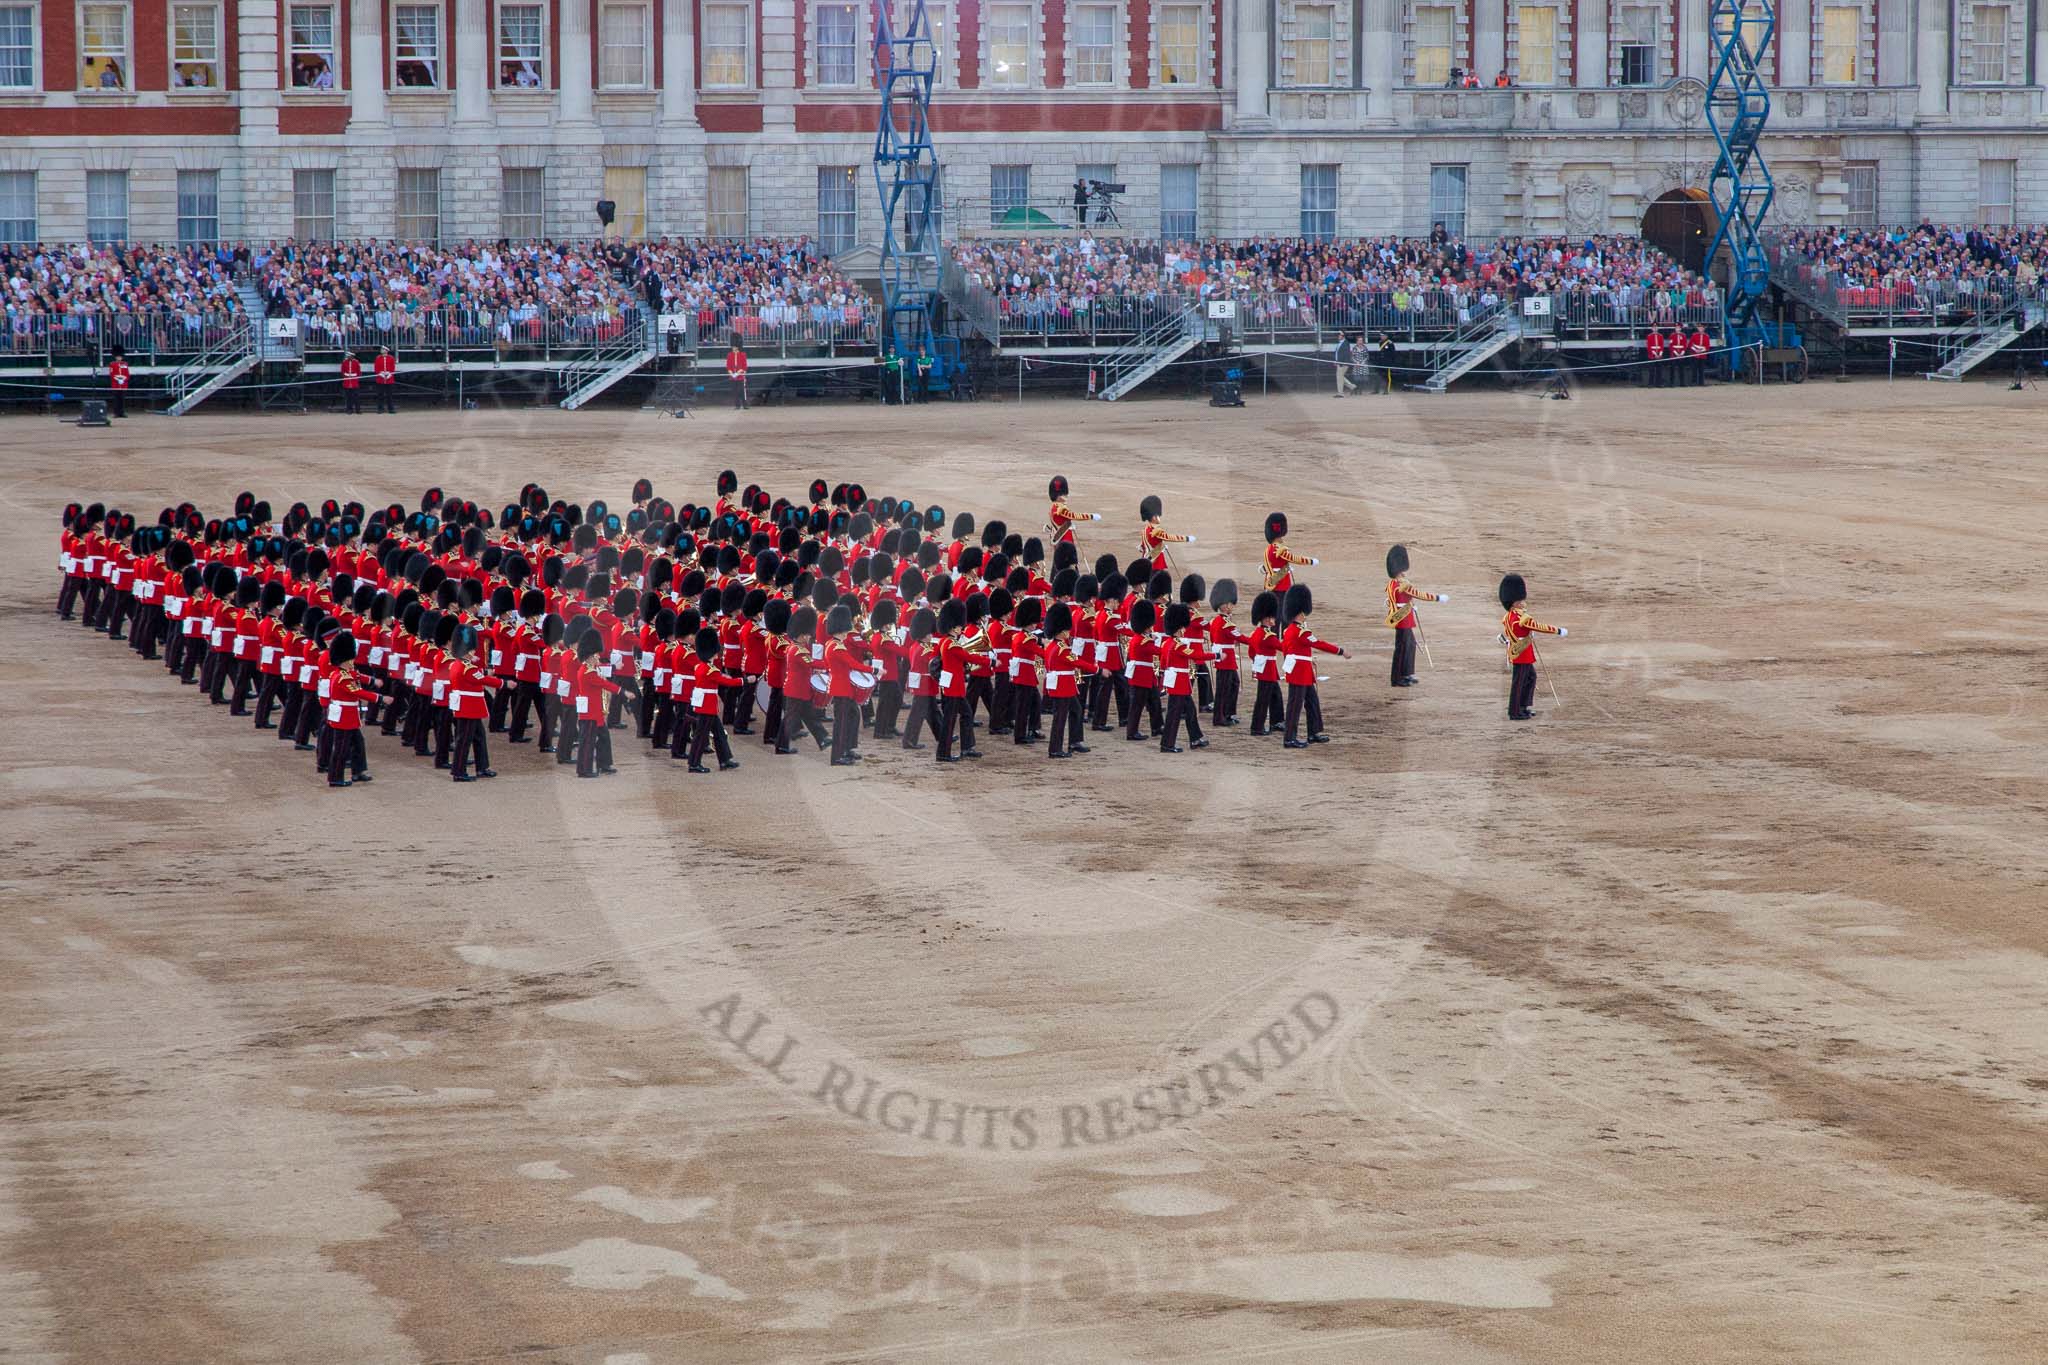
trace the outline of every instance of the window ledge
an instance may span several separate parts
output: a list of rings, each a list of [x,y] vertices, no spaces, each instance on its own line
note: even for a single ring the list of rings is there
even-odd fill
[[[283,92],[285,98],[295,103],[345,105],[350,101],[346,91],[288,89]]]
[[[417,100],[423,102],[444,102],[450,98],[451,92],[441,87],[389,86],[385,91],[389,98],[404,100]]]
[[[217,88],[173,90],[167,92],[169,100],[176,102],[186,102],[224,105],[230,103],[230,95],[226,90]]]
[[[723,87],[714,89],[700,89],[697,93],[698,102],[713,104],[727,103],[734,104],[751,104],[759,101],[760,93],[756,88],[730,88]]]
[[[93,88],[76,90],[75,94],[80,98],[98,103],[121,104],[135,104],[139,102],[139,93],[131,91],[118,91]]]

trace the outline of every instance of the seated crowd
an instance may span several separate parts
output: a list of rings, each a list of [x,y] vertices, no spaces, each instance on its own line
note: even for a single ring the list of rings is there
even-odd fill
[[[1779,271],[1797,270],[1807,288],[1830,294],[1847,310],[1938,313],[1976,309],[2008,298],[2041,298],[2043,274],[2048,271],[2048,230],[2041,227],[1964,227],[1923,222],[1912,228],[1808,227],[1785,232],[1776,239]]]
[[[1636,237],[1512,237],[1474,246],[1439,231],[1426,238],[1369,238],[1320,241],[1297,238],[1183,241],[1076,238],[1062,240],[961,242],[954,258],[969,280],[987,290],[1019,330],[1074,330],[1091,318],[1160,302],[1235,297],[1248,329],[1368,325],[1456,326],[1535,295],[1583,297],[1596,317],[1671,313],[1716,303],[1713,286]]]
[[[142,315],[154,315],[166,328],[200,334],[210,322],[240,311],[232,259],[226,261],[212,248],[73,244],[0,245],[0,300],[12,348],[40,347],[48,335],[96,335],[103,325],[120,330]]]
[[[775,329],[807,330],[812,337],[858,332],[871,311],[869,295],[806,237],[740,239],[660,239],[626,247],[622,272],[632,278],[654,312],[694,315],[701,337],[731,333],[742,339]]]

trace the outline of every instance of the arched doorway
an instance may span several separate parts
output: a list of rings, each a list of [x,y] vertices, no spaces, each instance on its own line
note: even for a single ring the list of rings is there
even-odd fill
[[[1696,189],[1675,189],[1660,196],[1646,211],[1642,220],[1641,235],[1646,241],[1690,270],[1703,274],[1715,220],[1706,192]]]

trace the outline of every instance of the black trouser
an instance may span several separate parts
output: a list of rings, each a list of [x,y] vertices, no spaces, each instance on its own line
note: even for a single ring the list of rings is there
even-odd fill
[[[645,737],[649,740],[652,748],[658,751],[668,746],[672,732],[675,718],[674,702],[665,690],[654,690],[653,711]]]
[[[599,775],[601,745],[608,747],[609,733],[600,715],[580,718],[577,725],[579,736],[574,759],[578,777],[594,777]]]
[[[1126,720],[1126,737],[1131,740],[1141,739],[1140,722],[1149,715],[1154,734],[1163,732],[1164,724],[1162,709],[1157,688],[1130,682],[1131,699]]]
[[[896,725],[902,709],[902,686],[892,679],[884,679],[878,683],[875,695],[873,737],[878,741],[897,738]]]
[[[1212,714],[1213,722],[1220,727],[1235,721],[1240,694],[1239,669],[1233,668],[1219,668],[1216,673],[1215,699]]]
[[[633,679],[628,678],[621,681],[619,687],[608,695],[606,706],[606,728],[616,728],[620,726],[628,697],[636,694],[638,689]]]
[[[1395,684],[1415,676],[1416,630],[1412,628],[1397,628],[1395,632],[1390,681]]]
[[[795,740],[800,730],[808,731],[818,748],[827,748],[828,738],[821,709],[816,703],[808,700],[786,700],[781,747],[793,749]]]
[[[1323,720],[1316,684],[1288,684],[1285,717],[1285,738],[1290,741],[1297,740],[1299,719],[1305,706],[1307,713],[1308,733],[1311,738],[1323,732]]]
[[[937,729],[932,717],[931,699],[928,693],[920,692],[912,696],[905,725],[901,739],[901,746],[907,750],[917,747],[921,729],[930,728],[936,739]]]
[[[735,730],[741,733],[751,733],[751,729],[760,675],[743,675],[743,683],[739,689],[735,704]]]
[[[313,731],[314,727],[322,722],[324,709],[319,699],[316,686],[302,685],[303,695],[298,715],[297,728],[293,736],[294,744],[305,744]]]
[[[1206,711],[1213,705],[1214,693],[1211,673],[1206,663],[1195,668],[1194,679],[1197,689],[1198,705],[1194,708],[1198,711]]]
[[[999,733],[1010,728],[1017,717],[1013,716],[1014,685],[1007,676],[997,676],[992,679],[989,707],[989,724],[991,733]]]
[[[1099,731],[1108,729],[1108,714],[1111,697],[1115,698],[1120,725],[1126,721],[1131,707],[1131,688],[1120,674],[1109,672],[1094,674],[1091,714],[1092,723]]]
[[[278,703],[283,682],[281,675],[274,673],[266,673],[261,675],[257,694],[254,721],[257,728],[267,728],[272,713]]]
[[[434,764],[437,769],[449,767],[453,764],[454,734],[454,724],[452,712],[447,706],[436,704],[432,712],[432,731],[434,742]]]
[[[1051,699],[1051,722],[1048,755],[1059,756],[1081,744],[1083,736],[1083,724],[1078,697],[1056,697]]]
[[[535,706],[540,700],[538,685],[536,681],[518,681],[511,692],[507,715],[508,738],[513,742],[519,742],[524,738],[529,720]],[[548,726],[544,709],[541,716],[542,743],[548,740]]]
[[[379,383],[376,385],[378,412],[396,414],[395,393],[395,383]]]
[[[366,751],[361,729],[331,729],[331,737],[327,749],[328,764],[326,770],[330,785],[338,785],[345,780],[345,775],[352,773],[355,778],[367,775]]]
[[[573,698],[564,699],[557,696],[553,702],[556,732],[555,737],[556,758],[558,766],[576,762],[576,751],[584,735],[581,719],[578,715]]]
[[[86,626],[91,627],[97,619],[104,583],[98,579],[85,579],[83,586],[82,621]]]
[[[671,699],[672,712],[668,737],[668,752],[673,759],[685,759],[688,755],[690,741],[698,718],[682,699]]]
[[[382,734],[389,735],[397,733],[401,719],[406,718],[410,709],[410,697],[402,682],[396,678],[386,680],[390,693],[379,728]]]
[[[300,707],[304,704],[306,688],[294,682],[286,682],[280,677],[280,709],[277,729],[281,740],[296,732]],[[265,716],[265,702],[259,698],[258,709],[258,725],[262,723]]]
[[[1171,749],[1175,744],[1184,721],[1191,744],[1203,740],[1199,718],[1200,712],[1192,696],[1176,693],[1168,696],[1165,725],[1161,740],[1162,751]]]
[[[258,668],[255,658],[244,658],[235,661],[236,665],[233,678],[233,689],[230,704],[230,715],[246,715],[245,701],[256,691]]]
[[[698,713],[696,717],[695,731],[690,750],[690,767],[702,767],[701,760],[707,743],[714,744],[719,762],[722,766],[733,761],[729,740],[721,718],[716,714],[706,714]]]
[[[781,689],[772,687],[763,714],[762,741],[764,745],[779,745],[782,740],[782,732],[785,724],[786,706],[784,695]]]
[[[637,709],[637,737],[645,740],[653,737],[657,695],[650,675],[640,688]]]
[[[349,415],[360,415],[360,390],[358,386],[344,385],[343,394],[345,402],[345,412]]]
[[[467,774],[470,759],[473,754],[476,768],[479,773],[490,769],[486,732],[486,718],[462,718],[455,722],[453,762],[455,776]]]
[[[744,377],[732,382],[733,396],[733,406],[735,410],[745,410],[748,406],[746,387],[746,381]]]
[[[128,616],[132,598],[131,594],[123,590],[110,589],[107,593],[99,626],[113,639],[120,639],[123,626]]]
[[[323,718],[318,733],[315,745],[315,771],[324,773],[329,770],[333,735],[338,732],[326,725]]]
[[[167,672],[174,675],[179,673],[184,650],[183,620],[173,621],[166,616],[163,626],[163,661]]]
[[[860,729],[860,710],[856,701],[849,697],[833,697],[832,701],[833,723],[831,744],[833,761],[845,762],[857,748]]]
[[[1272,680],[1260,679],[1255,681],[1255,698],[1250,727],[1253,734],[1262,734],[1279,725],[1282,721],[1284,706],[1279,684]]]
[[[993,724],[994,712],[992,681],[990,677],[970,674],[965,681],[966,692],[964,700],[967,714],[971,722],[977,705],[986,708]]]
[[[1027,745],[1035,741],[1039,727],[1040,695],[1037,687],[1021,684],[1010,686],[1011,721],[1014,734],[1013,744]]]
[[[972,710],[967,697],[947,695],[942,698],[938,737],[937,757],[943,759],[953,756],[953,742],[957,731],[961,753],[976,751]]]
[[[72,619],[79,594],[86,585],[86,581],[83,576],[74,574],[64,576],[57,601],[56,612],[61,619]]]
[[[1511,717],[1529,715],[1535,692],[1536,682],[1536,669],[1533,663],[1517,663],[1513,664],[1508,712]]]
[[[111,404],[112,416],[118,418],[125,418],[125,396],[126,390],[122,388],[114,388],[111,392]]]

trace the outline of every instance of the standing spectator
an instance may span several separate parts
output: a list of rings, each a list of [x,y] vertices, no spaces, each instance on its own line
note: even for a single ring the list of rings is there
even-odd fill
[[[1336,396],[1343,397],[1354,393],[1357,387],[1352,378],[1352,369],[1356,354],[1356,348],[1352,337],[1342,333],[1334,351],[1334,366],[1336,378]]]
[[[340,364],[340,379],[347,415],[360,415],[360,387],[362,368],[359,358],[352,352],[346,352]]]
[[[377,390],[378,412],[396,415],[395,388],[397,365],[395,356],[388,345],[380,345],[379,352],[373,363],[373,375]]]
[[[920,405],[928,402],[930,381],[933,359],[926,347],[921,343],[915,361],[916,387],[916,400]]]
[[[1380,366],[1384,379],[1384,392],[1390,395],[1393,390],[1394,382],[1396,347],[1391,335],[1383,332],[1379,345]]]
[[[745,410],[749,407],[747,391],[748,357],[736,338],[732,340],[725,362],[726,373],[733,388],[733,405],[736,410]]]

